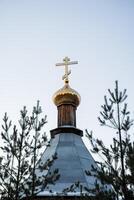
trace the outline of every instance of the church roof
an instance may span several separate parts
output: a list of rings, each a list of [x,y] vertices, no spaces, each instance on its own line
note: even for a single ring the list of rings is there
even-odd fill
[[[53,186],[51,183],[47,188],[46,188],[39,193],[38,192],[38,196],[46,196],[54,194],[59,194],[57,195],[63,194],[64,189],[68,188],[69,187],[79,181],[83,188],[86,187],[91,189],[94,188],[95,178],[94,176],[87,176],[85,172],[85,170],[89,170],[91,169],[91,165],[97,166],[94,160],[82,141],[81,136],[77,135],[73,133],[61,133],[56,135],[55,136],[52,140],[51,138],[50,146],[46,149],[39,162],[39,164],[44,163],[49,159],[56,153],[57,154],[57,158],[52,165],[47,173],[51,172],[58,168],[60,176],[60,177]],[[37,165],[36,173],[37,177],[42,177],[40,176],[46,175],[46,171],[40,171]],[[78,196],[76,195],[80,194],[80,190],[78,187],[76,190],[69,194],[73,196],[74,195]],[[86,193],[85,189],[83,189],[82,193]]]

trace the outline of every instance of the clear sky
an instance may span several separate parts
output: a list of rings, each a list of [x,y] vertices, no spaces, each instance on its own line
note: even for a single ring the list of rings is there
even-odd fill
[[[100,127],[97,118],[99,114],[101,104],[103,103],[103,97],[107,92],[107,88],[114,88],[114,81],[119,79],[119,84],[121,88],[127,88],[129,107],[134,117],[134,0],[40,0],[0,0],[0,122],[1,123],[4,112],[7,111],[11,119],[16,120],[20,110],[25,104],[30,112],[38,99],[40,101],[44,112],[48,117],[48,123],[46,126],[47,133],[57,126],[57,111],[55,106],[52,101],[52,96],[54,92],[64,85],[61,79],[64,72],[63,67],[55,67],[55,63],[61,62],[64,57],[68,56],[73,60],[77,60],[80,64],[71,67],[72,73],[70,76],[70,85],[80,93],[82,100],[77,112],[77,127],[83,130],[86,128],[89,130],[93,130],[96,136],[103,139],[108,144],[113,134],[107,129]]]

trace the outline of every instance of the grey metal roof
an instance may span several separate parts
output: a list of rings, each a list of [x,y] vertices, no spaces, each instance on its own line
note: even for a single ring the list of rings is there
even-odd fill
[[[89,170],[91,169],[91,165],[97,166],[94,160],[84,144],[81,137],[78,135],[71,133],[62,133],[55,135],[55,137],[51,139],[50,146],[47,147],[40,160],[37,166],[36,173],[37,176],[40,177],[47,174],[49,171],[53,171],[54,169],[58,169],[59,171],[60,176],[59,180],[56,181],[55,185],[49,185],[49,188],[45,188],[44,191],[40,192],[37,196],[45,196],[50,194],[50,190],[55,194],[61,194],[64,189],[79,181],[82,185],[88,187],[88,188],[92,188],[94,187],[95,177],[87,176],[85,172],[85,170]],[[42,171],[42,172],[38,169],[38,165],[44,163],[53,156],[56,152],[58,157],[54,162],[48,171]],[[75,194],[78,195],[79,191],[79,189],[78,188]]]

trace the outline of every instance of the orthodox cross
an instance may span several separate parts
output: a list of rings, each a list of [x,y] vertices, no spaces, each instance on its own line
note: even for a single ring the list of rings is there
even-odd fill
[[[71,73],[71,70],[68,70],[68,65],[78,64],[78,62],[76,61],[70,61],[70,58],[66,57],[63,59],[63,63],[57,63],[56,66],[65,66],[65,73],[62,78],[64,81],[65,79],[65,83],[68,83],[69,81],[68,77]]]

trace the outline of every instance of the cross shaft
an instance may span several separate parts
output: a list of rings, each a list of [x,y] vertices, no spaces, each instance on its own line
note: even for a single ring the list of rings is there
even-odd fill
[[[64,66],[65,68],[65,73],[62,78],[64,81],[65,79],[65,83],[68,83],[69,81],[68,77],[71,73],[71,70],[68,70],[68,65],[72,65],[77,64],[79,63],[76,61],[70,61],[70,58],[66,57],[64,58],[62,63],[57,63],[56,66]]]

